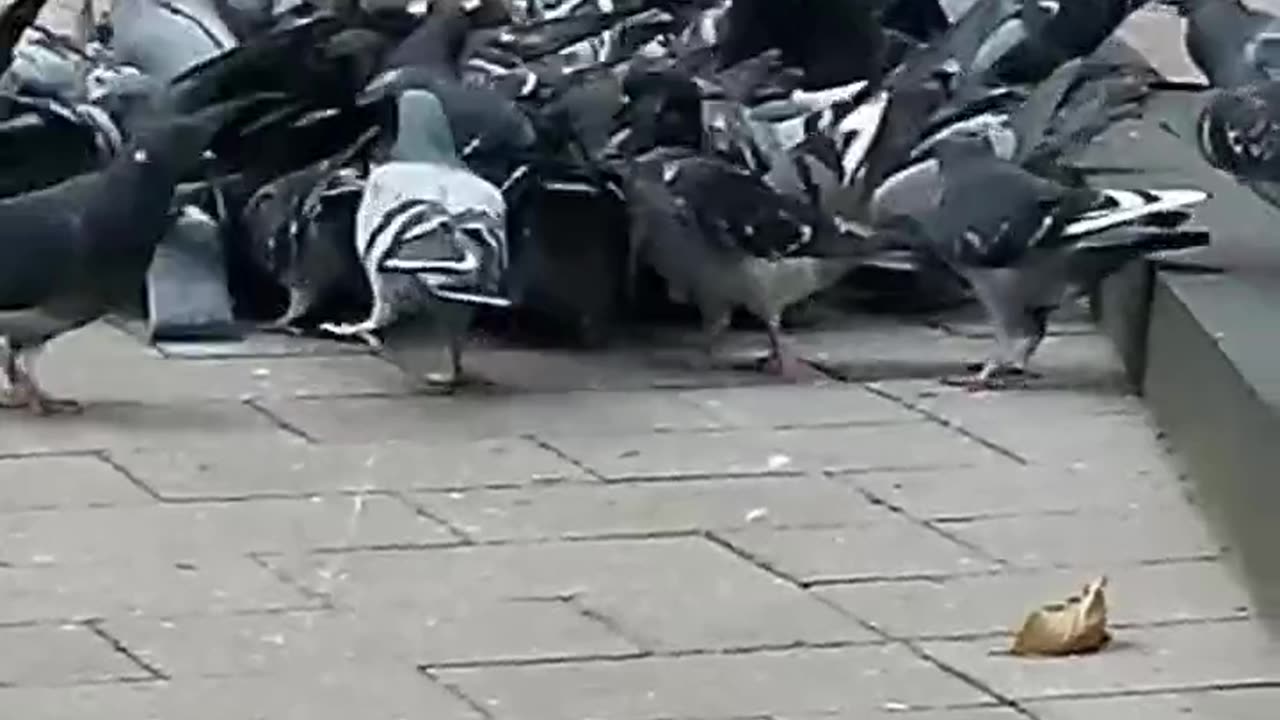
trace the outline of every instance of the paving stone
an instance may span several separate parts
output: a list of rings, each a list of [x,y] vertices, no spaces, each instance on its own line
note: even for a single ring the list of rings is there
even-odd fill
[[[609,479],[650,478],[717,475],[737,475],[830,470],[943,467],[1012,462],[988,449],[938,425],[924,423],[779,430],[743,430],[722,432],[630,435],[605,438],[547,435],[541,436],[552,445]]]
[[[138,488],[124,475],[98,457],[85,455],[67,456],[39,456],[0,458],[0,512],[48,508],[66,508],[145,504],[155,502],[150,496]]]
[[[1172,80],[1206,83],[1204,75],[1190,59],[1181,43],[1170,42],[1168,38],[1182,38],[1185,33],[1185,21],[1172,12],[1158,6],[1141,9],[1131,14],[1116,32],[1137,51],[1162,75]],[[1254,8],[1260,3],[1251,3]]]
[[[866,630],[798,589],[744,561],[702,537],[469,547],[393,553],[362,553],[325,557],[279,559],[281,571],[317,592],[333,595],[337,605],[365,613],[377,608],[397,613],[489,599],[573,596],[578,604],[608,618],[629,638],[659,650],[691,650],[772,646],[835,641],[862,642],[874,638]]]
[[[981,437],[1015,453],[1032,463],[1097,470],[1123,474],[1144,470],[1156,472],[1176,472],[1176,466],[1146,418],[1139,416],[1106,415],[1077,421],[1067,418],[1055,418],[1054,424],[1065,429],[1061,432],[1047,432],[1045,427],[1034,422],[1016,421],[1011,417],[1006,420],[978,425],[965,421],[962,426]]]
[[[262,443],[243,453],[220,448],[165,451],[114,452],[111,457],[165,499],[240,498],[262,495],[303,494],[371,489],[397,490],[459,488],[498,485],[517,485],[585,477],[584,471],[531,441],[519,438],[448,443],[429,438],[424,441],[387,442],[350,445],[309,445],[298,443]]]
[[[238,443],[271,438],[286,441],[295,439],[262,414],[241,402],[206,401],[197,403],[113,403],[89,404],[83,414],[42,417],[9,413],[0,415],[0,455],[141,448],[164,448],[225,445],[235,447]]]
[[[343,342],[324,338],[297,336],[274,333],[253,333],[240,340],[175,342],[158,342],[154,347],[166,358],[192,360],[304,357],[346,357],[374,354],[367,345],[356,342]]]
[[[1222,552],[1223,546],[1214,540],[1194,510],[1185,504],[1167,503],[1159,506],[1091,512],[1083,515],[1005,517],[942,524],[946,531],[1008,562],[1025,567],[1061,566],[1089,567],[1112,566],[1145,562],[1213,557]]]
[[[1280,682],[1280,649],[1267,637],[1265,629],[1251,621],[1181,625],[1116,631],[1112,646],[1094,656],[1026,659],[1000,652],[1008,647],[1003,642],[988,640],[930,642],[922,646],[928,654],[976,679],[997,692],[1017,700],[1045,699],[1065,696],[1123,692],[1131,693],[1219,687],[1245,683]]]
[[[760,716],[790,712],[837,712],[876,709],[890,702],[952,704],[982,701],[983,697],[975,690],[896,646],[850,648],[648,659],[606,663],[569,663],[539,666],[441,670],[435,673],[441,680],[460,689],[499,720],[562,720],[566,718],[610,718],[614,720],[655,720],[674,717],[713,718]]]
[[[1015,720],[1026,717],[1011,709],[1003,707],[982,707],[916,711],[900,703],[888,703],[877,710],[834,714],[778,715],[772,716],[769,720],[863,720],[869,718],[877,720],[891,718],[898,720]]]
[[[61,687],[0,687],[0,708],[6,716],[30,720],[152,720],[147,711],[148,694],[144,688],[152,684],[132,682]]]
[[[285,678],[248,678],[235,680],[176,682],[156,691],[150,706],[155,720],[182,718],[186,720],[324,720],[415,720],[422,717],[437,720],[483,720],[483,716],[465,702],[408,667],[398,666],[361,665],[353,667],[336,666],[314,672],[303,682],[287,682]]]
[[[300,357],[206,360],[168,360],[143,356],[129,362],[102,363],[91,376],[83,372],[83,359],[74,356],[64,359],[65,368],[50,362],[48,372],[50,388],[88,402],[168,402],[213,399],[235,400],[250,397],[317,397],[337,395],[382,394],[405,394],[416,387],[396,366],[376,357],[356,355],[337,357]]]
[[[991,561],[927,528],[899,517],[890,515],[880,520],[841,528],[780,530],[757,528],[718,534],[729,543],[787,576],[805,583],[816,583],[926,576],[938,576],[989,571],[993,565]]]
[[[412,501],[472,538],[481,541],[500,541],[684,532],[741,528],[757,524],[772,526],[836,526],[884,513],[851,489],[821,476],[785,476],[699,479],[612,484],[608,486],[568,484],[517,489],[415,494]]]
[[[213,552],[278,552],[291,550],[454,544],[459,541],[444,525],[418,514],[398,499],[381,496],[357,495],[348,497],[317,497],[306,499],[265,499],[243,502],[29,512],[0,515],[0,561],[15,565],[76,564],[126,559],[146,554],[175,560],[200,557]]]
[[[939,328],[907,327],[897,324],[878,329],[846,329],[813,334],[797,339],[796,347],[804,357],[816,361],[835,375],[849,382],[899,381],[906,379],[934,388],[944,387],[939,379],[964,373],[966,364],[983,359],[993,348],[992,342],[984,338],[971,338],[949,333]],[[1043,377],[1029,381],[1028,385],[1036,389],[1084,389],[1122,386],[1124,381],[1122,366],[1117,362],[1105,338],[1095,334],[1049,337],[1035,360],[1036,369]]]
[[[763,428],[858,424],[876,424],[919,421],[919,415],[888,399],[870,392],[861,386],[834,383],[814,386],[771,386],[698,390],[681,393],[680,397],[697,405],[729,427]]]
[[[395,439],[474,439],[522,435],[530,433],[574,433],[602,435],[659,429],[693,429],[718,427],[716,420],[671,392],[628,392],[604,393],[582,392],[559,394],[518,394],[462,395],[450,397],[421,396],[400,398],[342,398],[263,401],[271,412],[311,436],[327,442],[353,442]]]
[[[468,603],[438,610],[424,606],[410,614],[315,612],[263,615],[191,616],[169,620],[143,619],[108,620],[103,628],[141,658],[174,678],[256,675],[306,676],[316,669],[341,664],[399,664],[410,668],[422,664],[502,662],[636,655],[640,650],[561,600]]]
[[[698,350],[672,351],[644,341],[631,341],[625,338],[611,347],[587,352],[574,348],[539,347],[531,348],[482,337],[468,348],[468,365],[474,372],[507,391],[522,392],[566,392],[586,390],[608,391],[733,386],[770,382],[771,378],[764,374],[716,368],[698,368],[688,361]],[[402,343],[390,339],[385,346],[387,356],[413,376],[443,371],[444,353],[437,342]]]
[[[1183,502],[1189,490],[1172,474],[1140,469],[1123,475],[1099,469],[1077,470],[1039,466],[1018,466],[1011,464],[1007,466],[922,471],[854,473],[837,476],[839,480],[860,488],[877,498],[921,519],[966,519],[1025,514],[1085,512],[1101,509],[1160,507]]]
[[[871,383],[874,389],[958,422],[979,426],[984,421],[995,423],[1019,416],[1024,423],[1029,416],[1071,416],[1075,419],[1104,415],[1145,415],[1145,409],[1140,399],[1124,386],[1075,387],[1060,389],[1045,388],[1009,389],[990,392],[971,392],[963,388],[947,386],[935,381],[911,379]]]
[[[459,699],[410,668],[401,666],[317,667],[306,680],[273,677],[175,681],[164,683],[138,683],[60,688],[0,688],[0,709],[19,711],[21,720],[246,720],[405,720],[427,717],[433,720],[483,720],[483,716]]]
[[[0,646],[4,646],[4,652],[0,654],[0,685],[18,685],[59,686],[108,681],[150,679],[152,675],[117,651],[106,641],[84,626],[72,625],[63,627],[26,627],[0,628]]]
[[[1185,720],[1273,720],[1280,702],[1280,688],[1251,688],[1158,695],[1100,698],[1040,703],[1031,703],[1029,707],[1039,720],[1128,720],[1143,717]]]
[[[1079,571],[1053,571],[850,585],[818,588],[812,590],[852,614],[898,637],[958,636],[1015,631],[1030,611],[1043,603],[1057,602],[1078,591],[1092,576]],[[1219,562],[1193,562],[1119,569],[1108,573],[1109,620],[1114,624],[1155,623],[1243,617],[1249,613],[1250,597],[1238,581]]]
[[[315,602],[297,590],[283,583],[256,563],[244,557],[212,556],[178,564],[143,555],[121,563],[17,568],[0,568],[0,624],[140,615],[155,616],[273,610],[314,606]]]

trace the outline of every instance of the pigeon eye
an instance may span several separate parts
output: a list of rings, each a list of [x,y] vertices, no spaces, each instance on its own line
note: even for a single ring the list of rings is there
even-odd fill
[[[149,156],[145,149],[137,149],[132,156],[133,161],[140,164],[146,164],[149,160]]]

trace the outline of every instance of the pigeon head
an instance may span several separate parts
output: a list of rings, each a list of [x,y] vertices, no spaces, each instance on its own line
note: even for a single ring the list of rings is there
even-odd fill
[[[640,149],[661,146],[700,148],[703,140],[702,111],[702,93],[696,81],[688,76],[673,70],[649,70],[629,74],[622,83],[626,102],[623,113],[631,126],[633,141]]]
[[[1271,179],[1280,175],[1280,89],[1269,83],[1215,92],[1197,118],[1197,137],[1200,150],[1207,161],[1216,168],[1247,178]]]
[[[398,161],[439,163],[450,165],[459,165],[453,133],[442,105],[437,97],[429,91],[420,89],[409,89],[400,94],[397,105],[395,141],[389,152],[390,159]]]
[[[138,139],[128,151],[128,160],[135,165],[179,177],[197,168],[209,155],[208,151],[216,136],[243,115],[247,109],[269,99],[278,99],[279,95],[263,93],[213,105],[191,114],[149,119],[143,125]]]
[[[944,166],[957,162],[962,162],[970,159],[994,156],[995,149],[990,136],[986,130],[980,127],[969,126],[960,128],[937,140],[933,146],[933,153]]]

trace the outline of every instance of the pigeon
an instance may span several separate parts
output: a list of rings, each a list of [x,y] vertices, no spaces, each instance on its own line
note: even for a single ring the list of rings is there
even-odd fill
[[[1249,7],[1240,0],[1177,0],[1177,11],[1186,18],[1185,47],[1191,60],[1203,72],[1211,86],[1225,88],[1277,78],[1280,73],[1280,22],[1274,14]]]
[[[429,91],[409,88],[398,95],[395,139],[387,161],[371,169],[356,216],[356,247],[373,292],[373,307],[365,321],[347,324],[325,323],[320,329],[337,336],[359,338],[372,345],[381,344],[377,334],[404,316],[424,311],[439,321],[447,337],[449,372],[428,374],[427,383],[448,391],[485,381],[464,371],[462,356],[464,340],[477,307],[509,307],[501,286],[507,263],[505,202],[501,190],[470,171],[460,160],[442,103]]]
[[[717,340],[730,323],[732,311],[741,306],[765,324],[771,344],[764,368],[786,379],[797,380],[810,374],[782,337],[782,314],[789,307],[838,281],[863,257],[865,250],[838,233],[836,225],[814,206],[777,193],[756,174],[705,151],[701,123],[699,91],[693,81],[672,71],[644,72],[628,78],[629,114],[635,133],[621,173],[628,206],[634,262],[643,260],[666,281],[672,295],[696,305],[702,318],[708,360],[714,362]]]
[[[935,198],[927,211],[895,223],[895,231],[911,233],[969,282],[992,324],[996,340],[995,352],[972,376],[949,381],[975,389],[1002,388],[1010,378],[1027,375],[1029,361],[1047,334],[1048,316],[1070,296],[1085,292],[1125,262],[1156,251],[1194,248],[1208,244],[1208,233],[1181,227],[1189,218],[1188,208],[1208,198],[1199,190],[1104,191],[1064,186],[1036,175],[996,155],[986,134],[970,131],[946,139],[935,148],[940,168],[940,186],[925,189]]]
[[[203,0],[120,0],[112,4],[110,17],[113,30],[112,49],[118,60],[136,67],[150,77],[165,83],[193,65],[239,45],[239,40],[213,6]]]
[[[877,17],[875,5],[871,0],[810,0],[804,3],[782,2],[775,0],[733,0],[725,16],[726,28],[721,42],[720,61],[722,67],[728,67],[772,48],[781,49],[784,62],[803,71],[804,87],[811,90],[846,84],[858,80],[879,79],[884,71],[885,36]]]
[[[352,297],[367,297],[370,293],[352,240],[355,235],[354,222],[364,184],[359,169],[346,162],[348,153],[335,157],[283,176],[262,186],[247,202],[242,214],[253,259],[286,289],[288,300],[283,314],[262,328],[266,331],[300,332],[299,324],[329,303]]]
[[[35,381],[33,359],[49,340],[101,318],[114,303],[127,299],[140,288],[158,243],[174,220],[171,207],[176,183],[199,159],[213,134],[258,97],[209,108],[194,115],[158,120],[104,170],[79,176],[45,189],[0,200],[0,223],[9,230],[0,251],[0,337],[4,341],[0,357],[9,387],[2,404],[42,414],[80,410],[79,402],[49,396]]]
[[[1270,204],[1280,206],[1280,83],[1268,81],[1214,91],[1197,117],[1196,128],[1197,145],[1202,155],[1211,166],[1233,176]]]
[[[8,70],[14,59],[14,51],[23,35],[34,22],[48,0],[15,0],[0,11],[0,75]]]

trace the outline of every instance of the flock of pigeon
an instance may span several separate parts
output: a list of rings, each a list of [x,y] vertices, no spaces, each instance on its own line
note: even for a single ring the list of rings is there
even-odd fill
[[[1194,188],[1127,190],[1093,187],[1079,154],[1113,123],[1139,117],[1160,76],[1109,38],[1143,0],[977,0],[951,18],[935,0],[418,0],[404,7],[304,0],[117,0],[105,20],[85,12],[71,37],[33,23],[45,0],[13,0],[0,15],[0,149],[0,322],[8,406],[46,413],[78,408],[41,390],[30,364],[44,343],[146,293],[153,325],[176,336],[257,316],[269,329],[317,332],[377,344],[385,328],[418,315],[447,332],[450,371],[430,380],[450,389],[468,382],[461,351],[478,312],[535,316],[587,342],[601,342],[646,301],[695,307],[706,333],[708,361],[737,310],[763,323],[771,346],[764,368],[790,377],[803,369],[782,334],[784,311],[868,268],[917,276],[958,278],[987,311],[997,336],[993,354],[964,383],[991,388],[1024,373],[1054,309],[1136,256],[1208,244],[1208,232],[1187,223],[1206,194]],[[1280,98],[1269,69],[1280,66],[1280,23],[1233,0],[1182,0],[1190,54],[1220,92],[1200,118],[1199,141],[1210,163],[1255,182],[1280,174],[1272,107]]]

